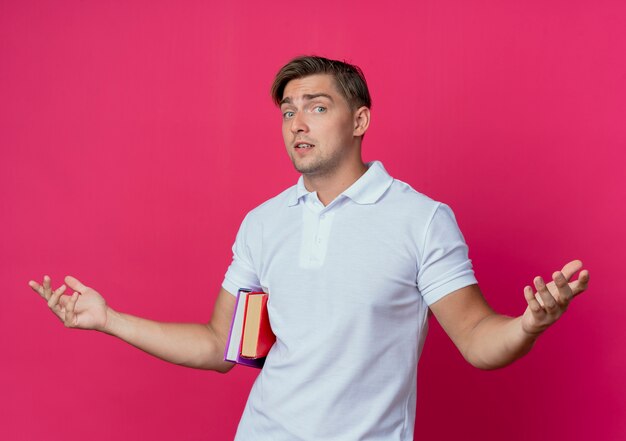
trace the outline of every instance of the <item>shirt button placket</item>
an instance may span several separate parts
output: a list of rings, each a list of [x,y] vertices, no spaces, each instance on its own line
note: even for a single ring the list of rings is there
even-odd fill
[[[313,254],[315,262],[319,262],[322,260],[321,257],[323,253],[322,244],[323,240],[322,237],[324,229],[323,226],[324,221],[326,218],[326,214],[322,213],[319,216],[318,226],[314,243],[314,250]]]

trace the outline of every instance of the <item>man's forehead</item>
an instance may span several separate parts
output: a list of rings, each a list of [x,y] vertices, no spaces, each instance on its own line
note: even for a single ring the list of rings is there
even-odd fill
[[[328,74],[315,74],[291,80],[286,84],[281,101],[281,103],[287,102],[291,102],[296,99],[301,99],[309,97],[313,95],[320,95],[330,97],[331,99],[340,95],[333,76]]]

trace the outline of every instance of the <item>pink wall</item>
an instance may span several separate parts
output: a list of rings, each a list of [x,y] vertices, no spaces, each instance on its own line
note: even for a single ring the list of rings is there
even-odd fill
[[[347,59],[365,69],[373,95],[373,123],[364,145],[366,160],[380,159],[394,176],[453,207],[467,240],[481,286],[489,301],[501,312],[518,315],[525,308],[522,289],[536,275],[548,276],[568,260],[580,257],[591,271],[592,288],[572,305],[562,322],[548,332],[529,357],[504,370],[486,373],[469,367],[434,323],[421,361],[417,422],[420,439],[543,440],[626,439],[626,363],[622,250],[625,246],[626,48],[626,7],[622,1],[401,1],[368,7],[366,2],[272,2],[271,8],[255,2],[164,2],[0,1],[0,275],[5,287],[0,317],[0,439],[21,440],[231,440],[256,371],[238,368],[226,376],[168,365],[104,335],[65,329],[25,283],[49,273],[56,285],[65,274],[74,274],[99,290],[114,308],[156,319],[172,321],[206,321],[230,258],[230,247],[243,214],[296,181],[297,176],[283,150],[279,115],[267,96],[274,72],[292,56],[309,52]]]

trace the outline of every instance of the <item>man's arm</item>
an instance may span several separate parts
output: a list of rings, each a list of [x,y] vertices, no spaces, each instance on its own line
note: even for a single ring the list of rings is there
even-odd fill
[[[235,297],[222,288],[216,301],[211,319],[208,324],[180,323],[163,323],[141,318],[118,312],[109,307],[102,296],[76,279],[69,276],[65,278],[66,284],[53,291],[49,277],[45,276],[42,286],[33,281],[29,282],[29,286],[38,293],[48,302],[48,306],[67,327],[96,330],[113,335],[134,346],[150,354],[169,362],[195,368],[215,370],[223,373],[227,372],[233,367],[232,363],[222,360],[235,302]],[[66,289],[66,285],[74,291],[72,296],[63,295]]]
[[[468,286],[446,296],[429,307],[439,322],[468,362],[477,367],[484,369],[493,369],[505,366],[528,353],[539,336],[550,326],[558,320],[567,308],[573,297],[583,292],[588,287],[589,273],[585,270],[581,271],[578,280],[569,282],[575,273],[581,270],[582,264],[579,260],[568,263],[562,270],[553,273],[553,281],[546,285],[540,276],[533,279],[537,293],[529,286],[525,287],[524,294],[528,305],[524,313],[516,318],[508,317],[495,313],[487,303],[477,285]]]

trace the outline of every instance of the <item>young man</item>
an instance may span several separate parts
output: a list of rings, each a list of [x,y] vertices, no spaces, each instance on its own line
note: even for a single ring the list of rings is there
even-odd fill
[[[207,325],[159,323],[123,314],[111,309],[97,292],[69,276],[64,281],[75,293],[65,297],[66,284],[53,291],[46,276],[42,286],[31,280],[30,286],[48,301],[51,310],[69,327],[99,330],[116,336],[153,355],[181,365],[226,372],[233,366],[222,358],[238,288],[268,291],[270,320],[277,339],[250,394],[237,434],[238,440],[413,440],[417,363],[427,330],[427,315],[429,308],[470,364],[486,370],[507,365],[528,352],[539,335],[562,315],[572,298],[586,289],[589,276],[586,270],[581,271],[578,280],[569,282],[583,266],[578,260],[568,263],[547,286],[539,276],[524,292],[529,307],[517,319],[498,315],[487,305],[476,283],[466,246],[450,209],[389,176],[380,162],[365,164],[361,158],[361,143],[370,121],[370,97],[362,72],[355,66],[318,57],[299,57],[280,69],[272,88],[272,97],[282,110],[282,130],[287,152],[301,177],[296,185],[251,211],[243,221],[233,247],[234,258],[228,270],[211,319]]]

